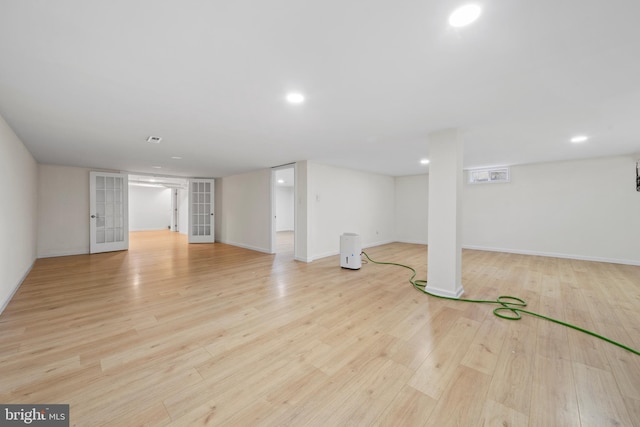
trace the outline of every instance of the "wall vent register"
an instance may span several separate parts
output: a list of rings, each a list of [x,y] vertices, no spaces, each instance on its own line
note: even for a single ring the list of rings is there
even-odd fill
[[[510,175],[508,167],[500,167],[502,168],[497,168],[475,169],[469,170],[468,174],[469,178],[469,183],[473,184],[488,183],[505,183],[510,182]]]

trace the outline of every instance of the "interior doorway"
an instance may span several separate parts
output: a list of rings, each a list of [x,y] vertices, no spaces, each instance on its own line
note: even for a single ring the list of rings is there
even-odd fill
[[[284,256],[290,256],[293,260],[295,248],[295,165],[291,164],[272,169],[272,239],[271,252]]]
[[[188,180],[184,178],[170,177],[166,176],[136,175],[131,174],[128,181],[129,187],[129,207],[128,211],[129,221],[129,231],[151,231],[166,230],[183,234],[188,234]]]

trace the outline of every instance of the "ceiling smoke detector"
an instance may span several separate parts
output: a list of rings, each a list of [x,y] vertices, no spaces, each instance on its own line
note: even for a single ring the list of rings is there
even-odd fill
[[[161,143],[159,142],[163,139],[161,137],[157,136],[149,136],[146,141],[152,143]]]

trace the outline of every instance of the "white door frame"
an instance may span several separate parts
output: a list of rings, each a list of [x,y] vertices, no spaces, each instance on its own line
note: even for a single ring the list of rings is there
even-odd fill
[[[178,225],[179,220],[178,207],[179,209],[178,202],[178,189],[171,187],[171,221],[170,230],[174,232],[179,232]]]
[[[129,241],[128,218],[128,175],[124,173],[113,173],[90,171],[90,253],[97,253],[123,250],[127,250]]]

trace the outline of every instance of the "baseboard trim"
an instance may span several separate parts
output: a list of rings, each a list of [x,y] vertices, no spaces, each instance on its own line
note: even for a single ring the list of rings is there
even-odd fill
[[[461,287],[455,292],[453,292],[440,288],[429,285],[424,290],[433,295],[448,298],[453,298],[458,299],[463,295],[464,291],[463,287]]]
[[[36,260],[34,259],[33,261],[21,278],[17,283],[14,288],[9,294],[7,299],[0,304],[0,316],[4,310],[8,305],[12,299],[15,294],[18,290],[28,275],[31,271],[34,265]]]
[[[310,259],[309,263],[310,262],[328,257],[333,256],[339,255],[341,253],[338,251],[332,251],[330,252],[326,252],[321,254],[315,255],[309,258]]]
[[[311,257],[309,262],[332,256],[335,256],[340,254],[339,250],[337,251],[332,251],[319,254],[312,257]],[[388,241],[383,241],[367,243],[365,246],[364,244],[362,249],[366,249],[387,244],[393,243],[396,241],[390,240],[386,240]]]
[[[369,243],[363,246],[363,249],[371,248],[374,247],[389,244],[397,242],[393,240],[384,240],[386,241],[382,241]]]
[[[629,265],[640,266],[640,261],[638,260],[617,259],[613,258],[597,257],[550,252],[512,249],[488,247],[471,245],[462,245],[463,249],[509,253],[525,255],[551,257],[556,258],[571,259],[587,261],[599,262]]]
[[[81,255],[85,255],[89,254],[89,249],[83,249],[79,250],[73,250],[57,252],[46,253],[42,254],[38,254],[38,258],[46,258],[57,257],[68,256]]]
[[[427,241],[415,240],[399,240],[396,242],[401,243],[413,244],[422,245],[427,245],[428,243]]]
[[[221,243],[225,244],[255,251],[263,253],[272,254],[272,252],[267,248],[261,248],[253,246],[235,242],[227,241],[220,240],[219,243]]]

